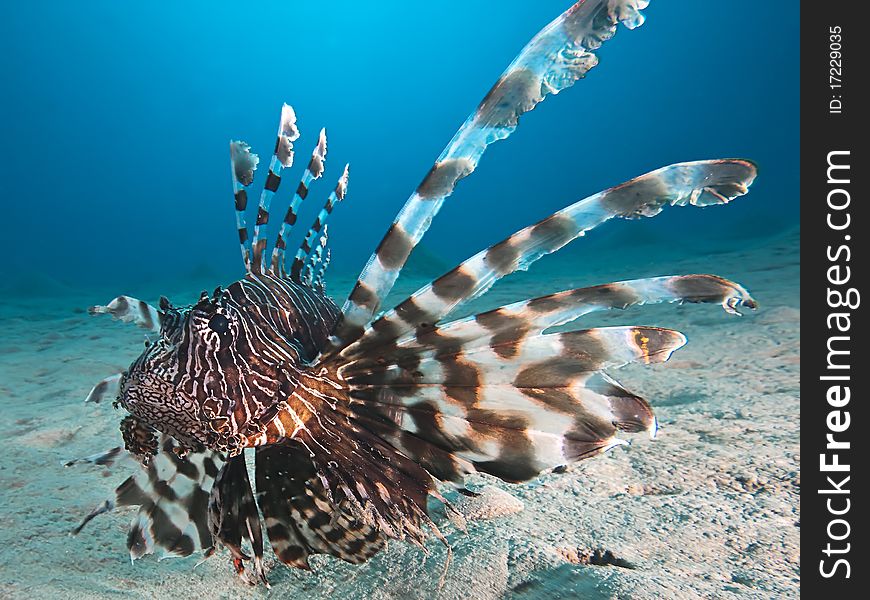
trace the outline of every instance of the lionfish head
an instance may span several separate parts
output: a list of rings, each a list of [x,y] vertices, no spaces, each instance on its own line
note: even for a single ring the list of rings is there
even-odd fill
[[[209,448],[234,453],[240,449],[241,439],[235,414],[237,407],[234,400],[240,387],[255,384],[256,370],[241,375],[238,365],[243,363],[256,368],[256,361],[247,360],[239,340],[243,316],[239,308],[228,304],[220,287],[211,298],[204,292],[196,304],[179,307],[172,306],[164,296],[160,301],[160,331],[157,340],[147,341],[143,352],[122,376],[117,403],[130,413],[121,426],[129,450],[141,455],[149,455],[156,439],[153,429],[170,435],[190,449]],[[268,373],[269,381],[274,381],[274,373]]]

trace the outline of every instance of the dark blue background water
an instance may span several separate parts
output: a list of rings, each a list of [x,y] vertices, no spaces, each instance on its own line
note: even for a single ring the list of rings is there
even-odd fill
[[[351,161],[350,194],[335,213],[331,228],[335,270],[351,274],[359,271],[395,214],[456,130],[523,45],[571,2],[566,2],[360,2],[154,3],[89,2],[5,3],[0,26],[0,53],[3,63],[3,211],[0,264],[7,283],[54,279],[81,286],[111,284],[120,292],[136,293],[137,285],[211,269],[224,280],[240,274],[226,143],[232,138],[247,140],[264,160],[257,183],[262,183],[282,101],[295,106],[303,135],[297,144],[297,165],[273,207],[278,221],[321,125],[330,133],[327,176],[310,195],[301,222],[307,226],[346,161]],[[746,156],[760,163],[760,175],[750,195],[725,208],[671,210],[643,223],[610,224],[574,245],[594,244],[596,260],[608,261],[608,247],[666,248],[688,253],[735,247],[798,227],[798,10],[795,2],[658,0],[645,11],[647,23],[635,32],[622,29],[600,52],[601,64],[582,82],[537,107],[508,141],[492,145],[474,176],[462,182],[424,241],[429,253],[453,263],[580,198],[665,164],[703,158]]]

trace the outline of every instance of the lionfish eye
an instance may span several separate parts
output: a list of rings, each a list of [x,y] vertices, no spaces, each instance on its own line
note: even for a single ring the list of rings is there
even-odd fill
[[[217,314],[212,316],[208,323],[208,327],[213,331],[219,334],[224,334],[228,331],[229,327],[229,323],[228,319],[224,315]]]

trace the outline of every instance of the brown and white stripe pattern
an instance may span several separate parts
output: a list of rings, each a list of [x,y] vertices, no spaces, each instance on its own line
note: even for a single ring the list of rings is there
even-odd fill
[[[655,433],[655,419],[648,403],[610,379],[602,370],[637,361],[647,364],[663,362],[686,341],[684,336],[676,331],[647,327],[612,327],[539,335],[477,347],[431,347],[380,365],[378,360],[358,360],[342,370],[356,404],[350,407],[373,421],[390,419],[396,425],[387,438],[439,478],[459,481],[467,472],[482,471],[509,481],[524,481],[547,469],[591,456],[625,442],[616,437],[619,431]]]
[[[422,310],[411,310],[412,300],[407,300],[373,324],[361,338],[341,352],[343,361],[388,355],[395,361],[406,352],[431,345],[472,344],[489,344],[515,340],[529,334],[540,333],[546,329],[568,323],[594,311],[626,308],[636,305],[670,302],[712,303],[722,305],[727,312],[737,314],[740,306],[754,309],[757,305],[746,289],[735,282],[710,274],[691,274],[632,280],[564,291],[533,299],[516,302],[493,310],[440,325],[433,325],[433,315]]]
[[[650,403],[623,387],[603,371],[631,362],[650,364],[666,361],[687,340],[680,332],[653,327],[607,327],[545,333],[591,312],[654,302],[716,302],[730,312],[756,303],[740,285],[709,274],[643,279],[565,291],[508,305],[464,319],[441,323],[455,307],[485,292],[499,278],[523,268],[609,219],[653,216],[666,205],[725,203],[746,192],[755,175],[755,165],[742,159],[673,164],[581,201],[481,252],[422,289],[377,320],[372,319],[408,257],[458,180],[474,171],[487,145],[512,133],[520,116],[549,95],[569,86],[598,61],[592,52],[622,24],[638,27],[646,0],[582,0],[538,34],[514,61],[451,142],[400,213],[360,277],[342,312],[322,291],[327,217],[346,192],[347,169],[300,247],[288,278],[284,271],[285,238],[312,181],[323,174],[326,136],[322,133],[280,231],[268,271],[263,263],[270,203],[298,135],[292,110],[285,105],[269,176],[259,205],[252,256],[243,212],[258,159],[242,141],[231,145],[238,229],[247,271],[245,278],[179,309],[162,299],[158,310],[126,296],[96,310],[162,333],[123,374],[105,379],[91,393],[93,401],[118,391],[118,402],[147,439],[133,448],[145,465],[118,488],[115,499],[96,508],[84,522],[118,504],[140,507],[127,543],[133,558],[161,549],[168,555],[211,554],[221,545],[229,549],[236,571],[246,580],[245,562],[252,554],[256,578],[265,583],[261,510],[271,546],[284,564],[309,569],[309,555],[322,552],[357,564],[374,555],[388,539],[403,539],[422,547],[429,533],[447,543],[427,513],[429,496],[441,500],[435,480],[460,482],[465,474],[482,471],[511,482],[527,480],[543,470],[597,454],[622,443],[620,432],[656,432],[656,421]],[[107,466],[129,455],[119,447],[83,460]],[[251,486],[243,451],[254,447],[257,495]]]
[[[519,54],[455,135],[416,190],[405,204],[361,274],[342,310],[342,321],[335,333],[332,345],[339,349],[353,341],[371,320],[395,282],[410,253],[423,236],[446,198],[450,196],[457,182],[474,171],[485,150],[492,142],[506,138],[515,130],[520,116],[531,110],[546,97],[571,86],[599,61],[593,51],[614,34],[620,22],[630,29],[643,23],[642,9],[648,4],[647,0],[581,0],[538,33]]]
[[[299,568],[310,569],[308,558],[311,554],[320,553],[332,555],[352,563],[364,562],[382,548],[385,543],[377,528],[354,517],[349,508],[349,501],[339,492],[335,495],[326,490],[307,450],[302,445],[287,443],[261,447],[256,450],[257,501],[262,511],[269,539],[276,555],[282,563]]]
[[[88,310],[90,315],[107,314],[125,323],[131,323],[139,327],[155,333],[159,332],[162,316],[157,309],[143,301],[129,296],[122,295],[115,298],[106,305],[99,305],[91,306]]]
[[[139,511],[133,521],[127,540],[127,546],[133,559],[161,550],[164,556],[187,556],[198,550],[204,551],[213,547],[213,540],[208,524],[208,503],[213,483],[224,462],[217,453],[209,451],[188,454],[183,458],[180,453],[181,447],[169,436],[162,436],[159,453],[151,461],[126,480],[117,488],[115,501],[118,506],[139,506]]]
[[[299,184],[288,208],[276,239],[271,259],[271,274],[281,276],[285,272],[284,261],[284,256],[286,249],[286,240],[292,228],[296,223],[299,209],[303,200],[307,197],[311,183],[323,175],[325,168],[325,162],[327,149],[326,130],[321,128],[318,141],[313,151],[309,162],[303,174]]]
[[[335,206],[346,197],[349,175],[349,165],[345,164],[344,170],[335,187],[328,197],[327,201],[318,214],[298,249],[291,267],[290,276],[294,281],[301,281],[301,274],[306,261],[312,251],[314,244],[314,240],[318,238],[322,229],[325,225]]]
[[[538,259],[561,248],[595,227],[615,217],[632,218],[655,216],[667,205],[685,205],[704,206],[726,203],[747,192],[757,173],[755,165],[743,158],[680,163],[659,169],[579,201],[535,224],[478,253],[444,275],[419,290],[355,336],[363,347],[362,338],[395,338],[419,327],[432,327],[460,305],[485,293],[498,279],[520,270],[525,270]]]
[[[208,504],[208,525],[214,541],[230,551],[237,574],[250,583],[256,583],[247,576],[244,567],[244,561],[250,559],[243,549],[243,543],[247,541],[253,554],[254,570],[258,580],[268,585],[263,564],[264,543],[258,510],[248,475],[245,457],[241,455],[229,459],[217,475],[212,486]],[[214,551],[213,547],[206,550],[207,557]]]
[[[245,214],[247,207],[247,188],[253,181],[255,171],[259,162],[259,158],[256,154],[252,153],[249,145],[242,141],[230,141],[231,170],[236,218],[236,222],[241,249],[245,269],[249,271],[251,267],[251,243],[249,239]]]
[[[252,270],[257,273],[262,272],[265,266],[263,263],[267,240],[261,233],[261,228],[265,228],[269,221],[269,214],[271,202],[280,185],[282,170],[292,166],[294,157],[293,142],[299,138],[299,131],[296,125],[296,116],[292,107],[285,103],[282,108],[281,117],[278,130],[274,153],[269,166],[269,172],[260,197],[253,239],[253,257]]]

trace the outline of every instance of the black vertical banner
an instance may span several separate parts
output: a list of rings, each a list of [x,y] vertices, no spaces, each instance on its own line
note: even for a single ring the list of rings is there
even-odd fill
[[[870,174],[864,143],[869,134],[867,82],[870,66],[869,29],[856,12],[864,3],[840,1],[821,3],[802,2],[801,15],[801,251],[802,357],[801,362],[802,402],[801,587],[809,598],[821,593],[834,598],[866,597],[870,575],[867,547],[870,542],[866,526],[870,480],[870,432],[868,428],[866,382],[870,370],[870,345],[864,315],[866,269],[870,258],[866,246],[870,225],[867,214],[867,180]]]

